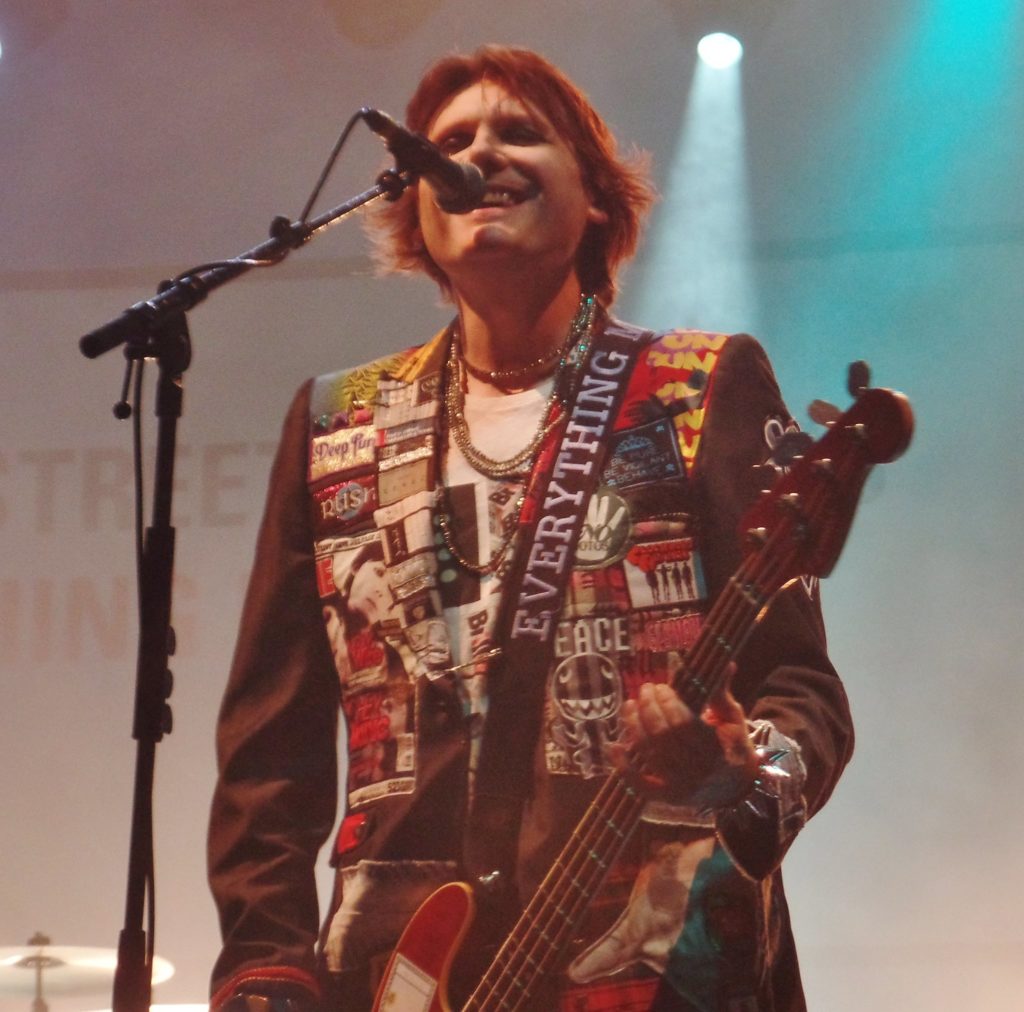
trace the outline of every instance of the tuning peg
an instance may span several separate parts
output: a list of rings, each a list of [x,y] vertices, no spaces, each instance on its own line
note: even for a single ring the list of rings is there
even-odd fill
[[[841,416],[840,410],[834,405],[828,402],[816,399],[808,406],[808,414],[812,421],[819,425],[830,426],[836,422]]]
[[[778,470],[772,463],[763,463],[765,464],[755,465],[752,469],[751,497],[759,492],[763,493],[769,491],[775,484],[778,479]]]
[[[852,397],[857,398],[870,386],[870,368],[867,362],[863,360],[859,360],[850,364],[848,368],[847,383],[848,392]]]
[[[792,430],[786,432],[773,448],[772,459],[779,466],[788,467],[813,444],[814,440],[810,434],[797,430]]]

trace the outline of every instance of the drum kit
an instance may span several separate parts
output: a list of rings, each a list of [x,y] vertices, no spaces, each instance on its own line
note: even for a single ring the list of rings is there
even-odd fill
[[[53,945],[46,935],[37,932],[24,947],[0,947],[0,996],[31,996],[30,1012],[47,1012],[46,998],[85,995],[111,991],[117,962],[117,951],[113,949]],[[152,982],[155,986],[167,980],[174,974],[173,964],[160,957],[153,957]],[[185,1012],[207,1006],[154,1006],[150,1010],[162,1008]]]

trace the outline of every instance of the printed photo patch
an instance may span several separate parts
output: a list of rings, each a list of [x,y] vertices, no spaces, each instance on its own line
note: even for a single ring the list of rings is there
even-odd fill
[[[415,786],[415,739],[412,730],[415,691],[410,683],[397,682],[381,688],[365,691],[348,697],[343,703],[349,738],[348,789],[348,804],[352,809],[381,797],[412,792]]]
[[[423,589],[402,599],[399,603],[401,610],[403,627],[409,628],[424,621],[441,616],[440,600],[435,591]]]
[[[373,531],[358,536],[327,538],[317,541],[315,566],[325,629],[341,685],[342,705],[348,728],[348,805],[352,808],[384,795],[412,792],[414,785],[415,684],[414,680],[415,658],[404,644],[402,609],[390,586],[380,533]]]
[[[406,631],[410,646],[428,676],[434,678],[440,673],[449,669],[451,664],[450,639],[444,617],[424,617],[409,626]],[[427,608],[421,608],[414,604],[407,609],[411,614],[406,617],[413,618],[421,614],[427,614]]]
[[[633,608],[646,608],[702,601],[706,596],[704,577],[699,557],[694,550],[692,538],[646,542],[633,545],[622,562]]]

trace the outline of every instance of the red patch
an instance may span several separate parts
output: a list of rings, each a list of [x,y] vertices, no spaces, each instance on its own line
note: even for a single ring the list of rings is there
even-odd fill
[[[348,816],[343,820],[339,829],[335,845],[335,852],[337,856],[341,856],[358,846],[365,839],[368,815],[364,813],[356,813]]]

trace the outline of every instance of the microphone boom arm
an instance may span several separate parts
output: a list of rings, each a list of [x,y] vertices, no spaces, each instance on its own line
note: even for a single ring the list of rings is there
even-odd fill
[[[381,173],[374,186],[310,220],[293,222],[282,216],[275,218],[270,227],[271,238],[229,260],[193,268],[167,284],[153,297],[130,306],[117,317],[79,339],[81,354],[94,359],[124,343],[147,344],[173,315],[190,310],[204,300],[209,293],[257,266],[271,266],[283,261],[290,252],[304,245],[336,222],[370,201],[381,198],[395,201],[416,178],[414,173],[388,169]]]

